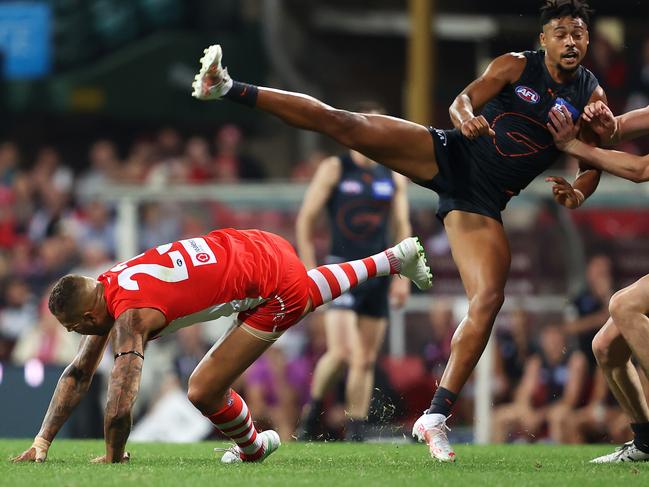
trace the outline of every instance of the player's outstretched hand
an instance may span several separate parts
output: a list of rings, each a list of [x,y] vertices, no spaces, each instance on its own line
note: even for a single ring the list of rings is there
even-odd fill
[[[564,150],[569,149],[570,145],[575,143],[577,135],[579,131],[580,121],[576,124],[573,123],[571,114],[565,106],[561,106],[558,108],[554,108],[550,110],[549,117],[550,121],[547,123],[547,127],[553,137],[555,144],[559,150]]]
[[[41,463],[46,460],[49,447],[51,443],[43,438],[39,437],[36,437],[31,447],[18,456],[12,458],[11,461],[15,463],[22,462],[30,462]]]
[[[589,124],[590,128],[597,134],[604,143],[614,143],[614,137],[617,130],[617,122],[615,116],[606,104],[601,101],[597,101],[586,106],[582,115],[582,119]]]
[[[584,202],[584,195],[579,190],[575,190],[570,183],[566,181],[563,177],[547,177],[544,181],[553,183],[552,189],[555,201],[559,204],[570,209],[578,208]]]
[[[487,135],[495,138],[495,131],[490,126],[484,116],[480,115],[479,116],[475,116],[463,122],[460,129],[462,134],[469,139],[472,140],[480,136]]]
[[[109,463],[106,459],[106,455],[102,455],[91,460],[90,463],[97,464],[102,464]],[[128,452],[124,452],[122,459],[119,463],[128,463],[130,460],[130,453]]]

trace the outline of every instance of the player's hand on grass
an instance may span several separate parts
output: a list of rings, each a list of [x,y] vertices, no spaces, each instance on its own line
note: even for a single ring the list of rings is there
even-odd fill
[[[550,121],[547,123],[547,127],[553,137],[556,147],[560,150],[564,151],[569,149],[571,145],[577,143],[576,138],[579,131],[580,123],[574,124],[570,113],[565,106],[561,106],[558,108],[554,108],[550,110],[549,117]]]
[[[602,142],[608,144],[615,143],[614,139],[618,129],[617,125],[617,121],[614,115],[607,105],[601,101],[597,101],[586,106],[582,115],[582,119],[589,124],[590,128],[599,136]]]
[[[41,437],[36,437],[31,447],[18,456],[12,458],[11,461],[15,463],[22,462],[30,462],[41,463],[45,461],[47,457],[48,450],[51,444],[52,443]]]
[[[107,455],[102,455],[91,460],[90,463],[97,464],[99,464],[112,463],[107,461],[106,456]],[[130,460],[130,453],[128,452],[124,452],[123,456],[120,462],[118,463],[128,463]]]
[[[462,134],[469,139],[472,140],[480,136],[487,135],[495,138],[495,131],[490,126],[484,116],[480,115],[479,116],[475,116],[463,122],[460,129]]]
[[[563,177],[547,177],[544,181],[553,183],[552,189],[555,201],[559,204],[568,208],[573,209],[578,208],[583,203],[584,199],[583,193],[579,190],[575,190],[570,183],[566,181]]]

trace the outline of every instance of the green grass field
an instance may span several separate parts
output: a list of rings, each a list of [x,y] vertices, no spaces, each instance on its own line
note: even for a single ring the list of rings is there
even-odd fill
[[[224,486],[292,486],[307,485],[366,486],[397,485],[402,487],[419,486],[568,486],[649,486],[649,464],[591,465],[586,461],[594,456],[611,451],[611,447],[604,445],[593,446],[515,445],[483,446],[457,445],[459,461],[454,464],[433,463],[424,445],[409,444],[296,443],[286,444],[264,464],[221,465],[212,448],[225,444],[208,442],[184,445],[170,444],[129,444],[132,461],[126,465],[89,465],[89,459],[102,453],[103,442],[97,441],[55,441],[46,464],[12,464],[8,458],[23,451],[31,442],[27,440],[0,440],[0,485],[41,487],[50,486],[78,486],[89,487],[134,485],[138,486],[197,485]]]

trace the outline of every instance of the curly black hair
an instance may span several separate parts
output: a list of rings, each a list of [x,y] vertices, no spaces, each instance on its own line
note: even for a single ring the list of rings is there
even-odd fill
[[[581,18],[587,25],[590,24],[590,18],[594,11],[585,0],[545,0],[540,10],[540,23],[542,27],[553,19],[569,16],[576,18]]]
[[[78,300],[78,296],[82,286],[82,280],[80,276],[70,275],[66,275],[58,280],[51,291],[48,302],[48,307],[51,313],[57,316],[66,316],[69,310],[69,304]]]

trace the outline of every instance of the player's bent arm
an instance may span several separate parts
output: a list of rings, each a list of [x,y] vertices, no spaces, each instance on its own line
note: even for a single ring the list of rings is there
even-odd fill
[[[49,447],[58,432],[65,423],[88,390],[95,371],[102,357],[108,340],[108,336],[84,336],[81,340],[77,354],[71,364],[67,366],[59,379],[41,426],[32,446],[22,454],[12,460],[17,461],[31,461],[42,462],[46,460]]]
[[[302,261],[308,270],[317,266],[315,247],[313,240],[313,230],[317,220],[340,178],[341,172],[341,163],[339,157],[331,157],[324,160],[319,166],[304,196],[303,201],[296,220],[296,239],[298,252]]]
[[[463,123],[471,119],[486,103],[497,95],[505,86],[518,80],[522,74],[526,64],[526,57],[520,53],[509,53],[495,58],[489,65],[481,76],[468,85],[455,99],[449,109],[450,117],[455,128],[460,129]]]
[[[130,309],[121,314],[116,321],[113,330],[113,350],[116,354],[115,361],[110,377],[104,424],[106,450],[105,463],[117,463],[123,461],[126,442],[132,426],[132,410],[139,388],[143,364],[144,346],[148,334],[160,323],[153,323],[155,316],[152,312],[157,310],[145,309]]]

